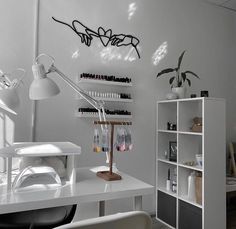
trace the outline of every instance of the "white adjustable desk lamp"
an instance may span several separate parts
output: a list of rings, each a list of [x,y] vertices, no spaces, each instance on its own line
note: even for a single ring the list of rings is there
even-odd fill
[[[47,77],[48,74],[55,72],[75,91],[85,100],[95,108],[98,112],[100,121],[104,120],[105,121],[104,101],[95,99],[88,94],[75,83],[59,70],[54,64],[54,58],[48,55],[44,54],[40,54],[35,60],[35,62],[32,67],[34,78],[29,90],[29,96],[31,100],[41,100],[46,99],[58,94],[60,90],[54,81]],[[45,68],[43,64],[38,63],[38,59],[43,56],[48,56],[52,61],[51,65],[48,70],[46,73]]]

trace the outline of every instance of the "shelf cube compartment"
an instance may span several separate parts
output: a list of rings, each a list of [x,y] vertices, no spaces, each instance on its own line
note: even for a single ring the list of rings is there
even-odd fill
[[[184,202],[184,201],[179,200],[179,228],[184,229],[202,229],[202,209],[192,205]]]
[[[174,194],[170,189],[170,191],[167,190],[166,188],[166,184],[168,177],[168,171],[170,168],[170,178],[172,182],[174,175],[174,174],[176,167],[176,165],[169,164],[159,161],[158,162],[158,173],[157,180],[158,188],[164,191],[164,192],[171,192],[169,193]],[[169,188],[171,189],[171,187]]]
[[[167,125],[168,122],[172,124],[178,125],[177,124],[177,103],[175,102],[170,102],[168,103],[159,103],[158,106],[157,117],[158,115],[158,126],[159,130],[168,130]]]
[[[175,228],[176,226],[176,206],[177,202],[176,198],[160,191],[157,191],[157,203],[158,201],[157,208],[157,218],[161,220],[171,226]]]
[[[197,190],[199,191],[199,190],[196,185],[196,180],[195,178],[194,184],[195,190],[194,194],[194,198],[189,198],[188,194],[189,188],[188,182],[188,178],[192,172],[196,173],[200,173],[202,176],[202,172],[197,172],[194,170],[187,168],[179,167],[178,174],[178,197],[184,201],[201,208],[201,204],[197,203]],[[199,196],[199,192],[198,193]]]
[[[188,165],[192,165],[191,162],[195,164],[192,166],[195,166],[200,169],[201,169],[200,160],[198,165],[197,160],[196,158],[200,155],[202,155],[202,136],[195,135],[191,135],[179,134],[178,154],[178,162],[179,164]]]
[[[170,143],[173,142],[177,142],[177,134],[175,133],[171,133],[159,132],[158,134],[157,141],[157,145],[158,149],[157,150],[158,154],[158,158],[161,159],[166,160],[170,160],[171,153],[170,150]]]
[[[194,123],[193,120],[196,117],[201,117],[202,119],[202,100],[195,100],[191,101],[183,101],[179,102],[179,109],[178,114],[179,120],[178,125],[179,123],[178,129],[179,131],[188,132],[192,132],[192,130],[191,129]]]

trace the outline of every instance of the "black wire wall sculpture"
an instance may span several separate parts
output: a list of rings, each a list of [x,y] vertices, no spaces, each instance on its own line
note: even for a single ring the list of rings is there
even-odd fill
[[[111,29],[106,30],[100,26],[96,32],[90,29],[77,20],[73,20],[71,25],[65,22],[59,20],[52,17],[53,20],[57,22],[65,25],[69,27],[81,38],[81,42],[85,44],[85,45],[89,47],[90,46],[93,39],[93,37],[98,37],[105,48],[110,42],[110,45],[119,47],[126,46],[132,46],[135,50],[140,59],[140,55],[137,47],[139,43],[140,42],[138,38],[131,35],[119,34],[113,34]]]

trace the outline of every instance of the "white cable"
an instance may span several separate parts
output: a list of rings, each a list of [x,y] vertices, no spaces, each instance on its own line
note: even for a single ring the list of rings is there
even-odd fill
[[[54,65],[55,61],[55,59],[51,56],[47,54],[43,53],[40,54],[36,57],[34,61],[35,61],[35,64],[38,64],[39,57],[40,58],[44,56],[49,57],[52,61],[51,65]]]

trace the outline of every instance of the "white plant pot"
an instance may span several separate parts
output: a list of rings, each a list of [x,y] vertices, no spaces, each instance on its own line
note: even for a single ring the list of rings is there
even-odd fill
[[[178,98],[181,99],[185,98],[186,96],[186,88],[184,87],[173,87],[172,90],[173,93],[177,94]]]

